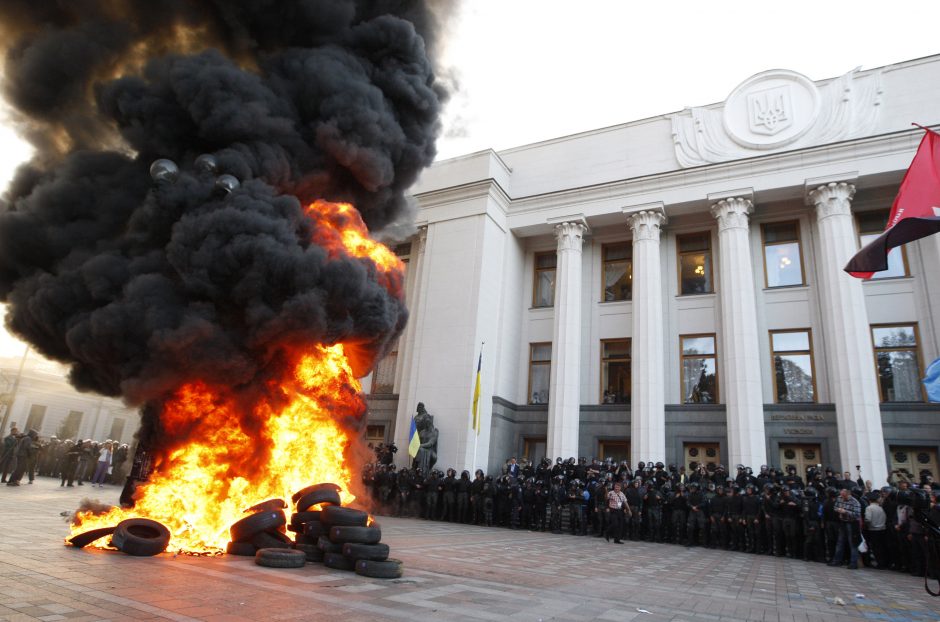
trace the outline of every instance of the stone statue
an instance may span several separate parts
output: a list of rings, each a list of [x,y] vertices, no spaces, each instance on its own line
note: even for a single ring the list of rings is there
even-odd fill
[[[419,402],[417,406],[417,411],[415,417],[415,423],[420,443],[420,446],[413,462],[413,468],[421,468],[426,475],[434,466],[437,460],[437,453],[438,431],[433,424],[433,416],[426,411],[424,404]]]

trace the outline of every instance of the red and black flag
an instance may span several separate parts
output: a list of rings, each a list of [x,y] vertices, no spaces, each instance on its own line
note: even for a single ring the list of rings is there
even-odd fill
[[[874,273],[888,269],[888,252],[894,248],[940,231],[940,134],[923,127],[926,132],[902,181],[897,195],[894,201],[885,232],[861,249],[846,265],[844,270],[853,276],[860,278],[870,278]]]

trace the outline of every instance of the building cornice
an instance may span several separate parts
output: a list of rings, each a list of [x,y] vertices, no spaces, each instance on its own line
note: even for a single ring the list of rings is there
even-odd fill
[[[859,171],[859,186],[864,187],[897,182],[909,163],[922,135],[920,129],[895,132],[710,165],[669,171],[611,182],[516,198],[510,197],[493,181],[494,191],[506,204],[510,227],[520,235],[549,233],[541,230],[553,209],[562,217],[575,206],[589,219],[596,216],[620,211],[623,205],[662,201],[668,210],[696,204],[705,207],[708,194],[725,191],[730,187],[753,187],[756,203],[766,200],[801,199],[807,178],[822,177],[850,169]],[[481,192],[481,184],[470,184],[419,195],[422,206],[431,207]],[[774,196],[760,196],[771,191]]]

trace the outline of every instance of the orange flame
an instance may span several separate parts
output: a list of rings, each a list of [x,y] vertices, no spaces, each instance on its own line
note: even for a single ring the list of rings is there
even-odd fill
[[[103,515],[79,514],[71,528],[72,535],[100,527],[112,526],[127,518],[147,517],[165,524],[172,534],[169,552],[219,553],[227,546],[230,525],[245,516],[244,510],[260,501],[275,497],[289,500],[293,493],[310,484],[329,482],[339,484],[344,505],[356,499],[349,490],[353,475],[346,460],[348,447],[357,440],[342,426],[342,418],[361,419],[366,407],[343,344],[330,346],[312,345],[292,364],[290,377],[278,381],[273,393],[279,397],[277,405],[264,403],[254,406],[250,416],[238,416],[240,407],[228,393],[195,381],[182,386],[165,405],[160,419],[168,437],[188,439],[161,459],[147,482],[138,487],[134,509],[115,508]],[[318,224],[315,242],[333,256],[346,255],[371,260],[392,295],[401,296],[402,262],[386,247],[370,239],[364,224],[353,206],[316,201],[307,212]],[[104,538],[94,545],[105,546]]]

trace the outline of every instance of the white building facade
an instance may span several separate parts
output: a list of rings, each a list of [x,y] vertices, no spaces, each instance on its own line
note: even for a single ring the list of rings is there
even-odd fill
[[[423,401],[439,430],[438,465],[494,471],[510,456],[607,458],[687,464],[831,466],[882,483],[891,468],[937,471],[940,405],[928,403],[920,381],[927,364],[940,356],[940,280],[932,275],[940,260],[940,238],[933,236],[891,253],[891,269],[863,283],[841,270],[863,242],[883,231],[891,203],[923,133],[910,122],[940,126],[940,55],[815,82],[793,71],[773,70],[748,78],[721,103],[503,151],[485,151],[435,163],[412,190],[420,205],[417,236],[397,249],[407,263],[408,325],[395,351],[364,383],[370,402],[368,438],[406,447],[411,415]],[[483,342],[481,434],[472,432],[471,413],[477,359]]]
[[[14,425],[21,433],[34,428],[44,440],[55,436],[61,439],[90,439],[96,441],[113,440],[132,445],[140,423],[138,409],[128,408],[119,400],[77,391],[66,380],[67,368],[42,357],[31,350],[25,350],[21,357],[0,357],[0,435],[7,435]]]

